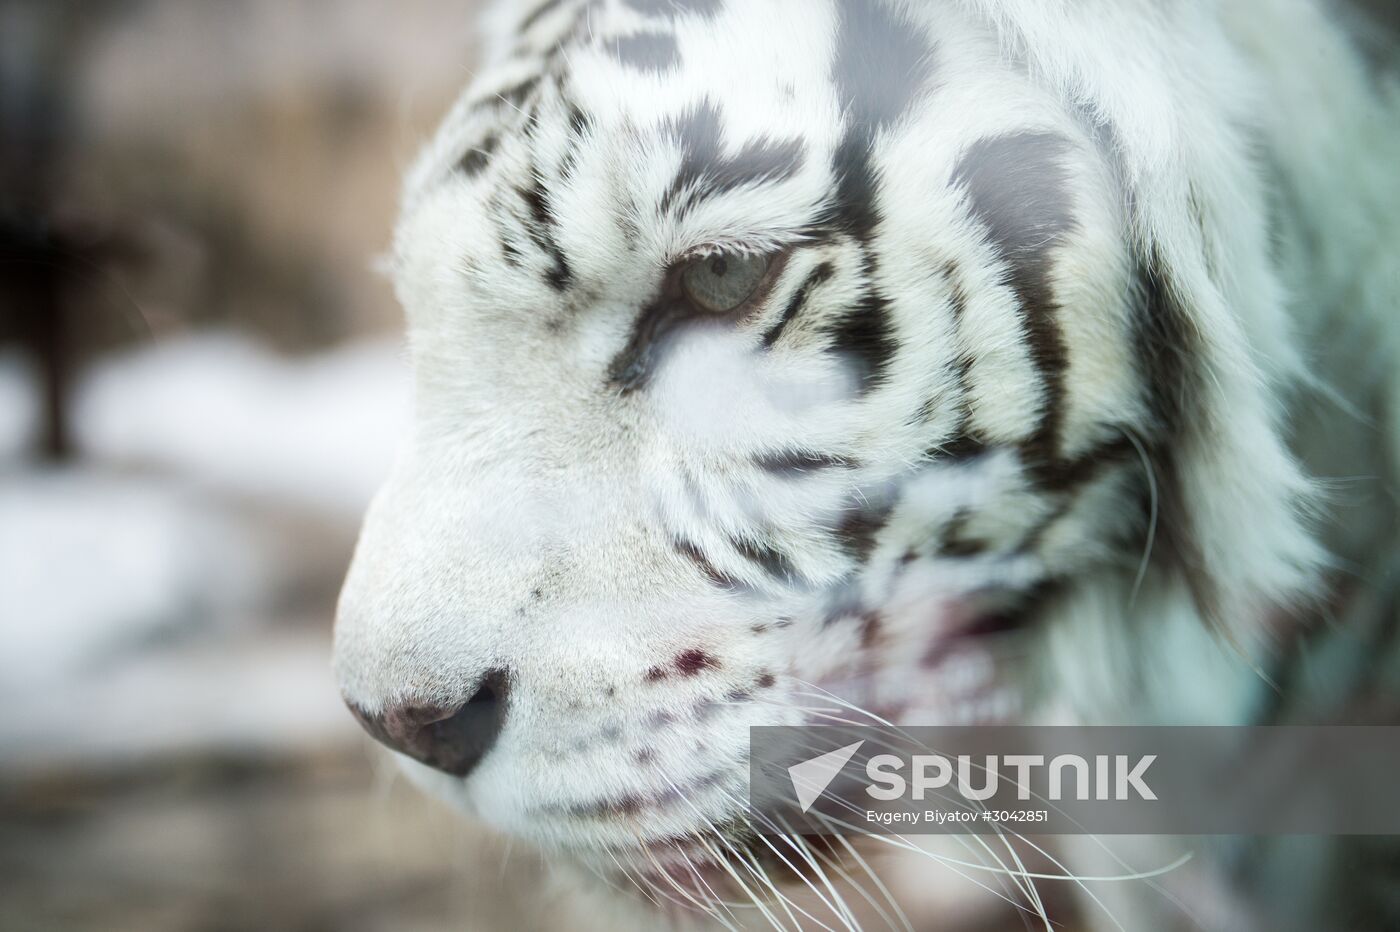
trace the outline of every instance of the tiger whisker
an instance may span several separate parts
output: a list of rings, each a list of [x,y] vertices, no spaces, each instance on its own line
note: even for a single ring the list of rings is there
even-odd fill
[[[810,847],[807,841],[784,823],[782,823],[787,831],[787,837],[794,848],[806,861],[815,872],[835,901],[840,908],[840,915],[846,920],[852,929],[859,929],[859,924],[844,898],[832,883],[825,870],[810,853]]]
[[[841,911],[825,897],[764,833],[756,831],[756,838],[766,846],[823,904],[834,916],[842,917]],[[776,824],[768,817],[760,813],[755,813],[765,823],[787,844],[796,850],[796,846],[784,828]],[[792,906],[825,929],[831,928],[793,902]],[[741,800],[726,792],[727,796],[737,805],[743,805]]]
[[[843,846],[851,858],[857,863],[888,902],[903,926],[906,932],[914,932],[912,925],[900,905],[887,886],[858,851],[855,846],[850,843],[843,834],[835,833],[833,835]]]
[[[870,893],[855,877],[852,873],[843,867],[838,859],[814,847],[811,852],[838,875],[845,884],[853,889],[877,912],[887,928],[894,929],[897,925],[895,920],[875,896]],[[899,906],[890,899],[889,904],[899,913]],[[899,924],[908,927],[907,918]]]
[[[702,839],[702,843],[715,859],[749,897],[755,907],[759,909],[772,926],[780,932],[786,932],[785,928],[773,913],[763,904],[762,899],[749,888],[738,875],[729,858],[713,848],[708,841]],[[767,875],[760,871],[755,871],[744,862],[745,869],[750,871],[760,881],[768,886],[795,927],[800,929],[800,925],[787,905],[787,900]],[[719,836],[719,840],[736,858],[739,852],[726,840]]]

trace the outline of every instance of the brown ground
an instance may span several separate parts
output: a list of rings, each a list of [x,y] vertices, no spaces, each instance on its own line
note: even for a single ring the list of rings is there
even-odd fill
[[[529,917],[530,892],[536,881],[533,858],[507,851],[394,777],[368,749],[352,746],[294,760],[232,756],[145,761],[129,769],[104,773],[55,773],[10,779],[0,790],[0,929],[216,932],[227,930],[422,930],[508,930],[546,927]]]

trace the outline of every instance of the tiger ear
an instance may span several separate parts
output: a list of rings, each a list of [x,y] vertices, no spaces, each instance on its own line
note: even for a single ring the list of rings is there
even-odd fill
[[[1278,622],[1313,600],[1325,554],[1307,524],[1316,491],[1284,441],[1285,394],[1291,363],[1269,344],[1288,332],[1281,299],[1273,309],[1238,309],[1210,273],[1206,225],[1197,218],[1191,236],[1177,237],[1175,253],[1163,238],[1143,236],[1138,253],[1139,344],[1155,429],[1150,445],[1157,482],[1156,566],[1187,587],[1201,617],[1243,648],[1267,642]],[[1277,330],[1262,337],[1250,331],[1274,314]]]

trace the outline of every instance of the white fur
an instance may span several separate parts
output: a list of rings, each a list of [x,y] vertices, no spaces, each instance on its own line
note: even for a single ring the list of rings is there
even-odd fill
[[[347,699],[371,713],[399,701],[462,703],[487,668],[511,671],[508,724],[486,761],[465,781],[419,770],[436,789],[503,830],[601,862],[603,848],[689,833],[732,816],[745,791],[748,727],[801,720],[803,682],[840,683],[933,716],[916,658],[977,594],[999,589],[1013,603],[1049,577],[1064,583],[1036,642],[1040,673],[1064,719],[1241,722],[1268,656],[1270,619],[1319,597],[1325,547],[1308,514],[1326,512],[1306,463],[1286,444],[1294,402],[1321,389],[1381,381],[1395,411],[1400,249],[1400,95],[1365,70],[1321,0],[1063,0],[891,0],[934,59],[934,90],[873,146],[881,221],[871,243],[898,343],[884,385],[864,396],[825,326],[868,285],[844,234],[810,237],[809,219],[835,188],[831,166],[846,120],[830,76],[840,17],[832,0],[727,0],[715,19],[682,15],[660,27],[627,3],[567,0],[515,34],[535,4],[498,3],[488,16],[486,65],[409,176],[394,261],[417,373],[418,431],[369,514],[337,618],[337,667]],[[1082,485],[1033,549],[1013,553],[1012,542],[1056,511],[1011,454],[951,466],[929,451],[956,439],[960,410],[993,450],[1025,442],[1049,404],[1006,266],[952,175],[979,140],[1032,131],[1061,136],[1076,226],[1055,249],[1052,277],[1068,354],[1060,453],[1071,459],[1126,434],[1151,436],[1150,392],[1134,340],[1141,265],[1158,264],[1186,321],[1198,394],[1172,450],[1180,472],[1179,508],[1196,548],[1189,574],[1144,549],[1153,537],[1137,490],[1154,486],[1135,455]],[[625,396],[609,384],[609,367],[667,269],[700,249],[766,250],[794,249],[768,300],[739,325],[683,336],[645,390]],[[721,108],[728,156],[758,137],[801,139],[807,154],[792,177],[703,199],[681,217],[656,208],[683,157],[667,123],[703,99]],[[897,502],[861,574],[827,531],[855,494]],[[515,188],[547,179],[554,236],[573,277],[567,291],[553,289]],[[666,74],[639,73],[606,53],[609,38],[658,27],[674,33],[681,63]],[[901,575],[901,556],[953,522],[960,508],[973,511],[963,531],[991,544],[984,556],[955,561],[920,552],[917,576]],[[831,588],[846,584],[885,613],[884,640],[872,647],[855,624],[817,624]],[[599,819],[562,815],[567,809],[690,784],[720,771],[682,805]],[[779,479],[754,468],[752,458],[780,448],[848,457],[859,466]],[[758,340],[821,261],[835,270],[768,353]],[[766,577],[735,543],[772,545],[791,558],[800,586]],[[1312,348],[1338,326],[1359,334],[1360,357],[1318,362]],[[688,540],[745,591],[715,588],[673,546]],[[715,658],[715,673],[647,679],[687,649]],[[540,72],[550,75],[524,111],[491,99]],[[481,174],[468,178],[451,166],[489,137],[500,140]],[[725,700],[767,672],[779,683],[765,700]],[[589,117],[581,141],[571,139],[567,103]],[[1150,656],[1153,674],[1126,687]]]

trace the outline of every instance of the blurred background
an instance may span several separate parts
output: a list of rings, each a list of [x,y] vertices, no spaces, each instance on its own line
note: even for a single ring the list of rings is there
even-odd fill
[[[471,73],[475,3],[470,0],[0,0],[0,929],[509,929],[551,925],[527,856],[498,849],[401,783],[342,708],[328,670],[333,603],[366,501],[386,470],[409,403],[397,305],[374,264],[390,239],[400,171]]]
[[[0,0],[0,930],[471,930],[580,929],[591,919],[553,899],[536,856],[487,837],[407,786],[341,707],[328,664],[334,602],[366,502],[387,470],[410,403],[399,311],[376,259],[390,243],[400,172],[471,74],[477,0]],[[1374,2],[1375,11],[1400,26],[1400,3]]]

